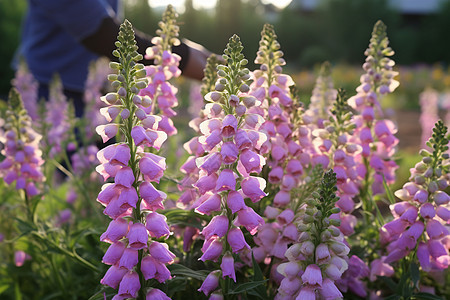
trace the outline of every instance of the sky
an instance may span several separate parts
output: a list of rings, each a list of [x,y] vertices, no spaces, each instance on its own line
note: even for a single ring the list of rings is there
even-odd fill
[[[181,12],[183,9],[181,9],[185,1],[183,0],[149,0],[151,7],[165,6],[169,4],[171,4],[178,9],[176,10]],[[194,8],[199,9],[205,9],[212,8],[216,5],[216,0],[193,0],[193,2]],[[283,8],[289,4],[292,0],[262,0],[263,3],[271,3],[276,6],[280,8]]]

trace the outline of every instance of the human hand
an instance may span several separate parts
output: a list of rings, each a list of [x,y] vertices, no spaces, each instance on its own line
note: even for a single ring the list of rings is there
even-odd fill
[[[182,75],[193,79],[200,80],[204,77],[204,70],[206,65],[207,59],[212,53],[201,45],[196,43],[189,40],[184,39],[183,41],[189,48],[189,54],[187,62],[183,70]]]

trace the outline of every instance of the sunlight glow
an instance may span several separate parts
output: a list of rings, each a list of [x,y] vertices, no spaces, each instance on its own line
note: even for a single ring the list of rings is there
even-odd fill
[[[166,6],[169,4],[173,5],[179,12],[184,11],[184,0],[149,0],[150,5],[153,7],[157,7]],[[217,0],[193,0],[193,4],[195,9],[210,9],[215,7]],[[265,4],[271,3],[275,6],[281,9],[285,7],[293,1],[291,0],[261,0]]]

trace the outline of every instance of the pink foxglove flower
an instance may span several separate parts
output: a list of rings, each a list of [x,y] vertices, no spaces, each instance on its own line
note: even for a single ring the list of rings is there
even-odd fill
[[[49,98],[46,104],[46,112],[45,121],[48,125],[50,129],[47,133],[46,147],[49,149],[49,156],[54,157],[58,155],[63,151],[65,151],[65,145],[67,144],[71,130],[71,125],[69,121],[70,113],[69,104],[63,92],[63,88],[61,80],[58,76],[55,76],[50,85]]]
[[[249,174],[256,174],[265,163],[265,159],[257,153],[266,139],[264,133],[259,132],[259,127],[262,122],[262,117],[252,118],[252,114],[247,114],[243,99],[247,99],[249,89],[248,85],[249,71],[245,68],[246,62],[241,52],[242,46],[238,36],[233,36],[230,40],[225,51],[224,57],[229,65],[219,65],[219,79],[213,91],[205,95],[205,100],[221,107],[219,114],[205,114],[205,118],[198,127],[202,135],[195,143],[195,147],[202,149],[207,155],[195,157],[195,162],[198,169],[198,180],[192,185],[197,188],[195,200],[192,206],[199,214],[213,215],[209,224],[202,229],[201,234],[205,239],[202,249],[203,254],[200,260],[205,261],[210,260],[219,262],[222,270],[222,276],[236,279],[233,253],[241,253],[249,248],[239,227],[244,226],[251,234],[255,234],[264,222],[261,217],[245,204],[244,198],[249,198],[254,202],[259,202],[261,198],[265,196],[265,180]],[[207,288],[203,286],[211,286],[206,278],[201,290],[207,295],[216,288]],[[238,138],[238,133],[247,136],[248,143],[244,147]],[[193,168],[188,160],[183,167],[186,171]],[[230,76],[234,76],[236,80],[231,81],[224,79]],[[232,251],[225,251],[231,247]]]
[[[419,101],[421,109],[420,122],[422,131],[421,140],[421,146],[425,148],[426,144],[432,133],[432,130],[435,124],[439,119],[438,111],[439,107],[439,93],[435,90],[431,89],[427,89],[420,94],[420,101]]]
[[[138,100],[136,104],[145,111],[148,115],[161,114],[161,119],[158,123],[158,129],[164,132],[169,136],[177,133],[177,129],[174,126],[170,118],[176,116],[176,112],[172,109],[179,104],[176,97],[177,89],[168,81],[181,75],[181,70],[178,68],[181,57],[171,51],[172,47],[181,44],[177,38],[179,29],[176,23],[177,13],[174,10],[165,12],[162,21],[170,31],[165,28],[160,28],[163,32],[161,36],[157,36],[152,39],[153,46],[147,48],[145,58],[154,60],[154,65],[146,66],[146,73],[148,81],[148,86],[140,90],[139,95],[142,96],[142,100]],[[170,40],[164,35],[170,35]]]
[[[406,183],[402,188],[394,193],[402,201],[391,205],[391,211],[395,219],[381,227],[380,238],[381,242],[386,246],[387,254],[383,262],[387,264],[392,264],[408,255],[412,251],[416,251],[418,260],[423,271],[428,272],[438,272],[448,268],[450,263],[450,259],[448,247],[445,241],[449,235],[447,227],[450,215],[448,208],[450,197],[445,191],[448,185],[448,175],[443,167],[448,163],[448,154],[444,152],[448,150],[447,128],[443,125],[442,121],[438,121],[433,130],[433,134],[427,144],[433,150],[433,154],[424,149],[420,152],[423,157],[422,161],[418,163],[411,170],[410,182]]]
[[[380,102],[383,96],[394,91],[399,84],[394,78],[398,73],[393,71],[394,61],[388,58],[395,53],[388,47],[389,41],[386,34],[386,26],[379,20],[375,25],[373,30],[371,42],[365,53],[367,57],[363,67],[366,72],[360,79],[361,83],[357,90],[357,94],[349,99],[349,105],[359,113],[355,118],[356,129],[354,133],[354,137],[351,141],[362,146],[362,151],[361,155],[357,156],[357,169],[360,169],[359,175],[361,182],[360,188],[364,195],[372,194],[376,195],[384,192],[383,183],[383,177],[388,184],[395,182],[395,171],[398,167],[392,158],[396,151],[396,147],[398,140],[394,135],[397,131],[396,127],[392,121],[387,119],[383,119],[383,112],[381,108]],[[374,208],[370,199],[363,197],[362,201],[364,210],[372,212]],[[379,158],[379,164],[374,165],[374,158]],[[366,190],[370,187],[372,190]]]
[[[2,178],[6,184],[10,185],[14,183],[17,190],[23,189],[29,197],[36,196],[39,192],[39,184],[43,182],[44,178],[41,168],[43,163],[42,152],[39,148],[39,143],[42,137],[34,131],[31,122],[31,118],[27,115],[22,103],[20,96],[16,90],[12,89],[9,96],[9,109],[7,113],[9,122],[4,125],[5,133],[0,138],[0,142],[5,145],[1,152],[5,159],[0,164],[0,173]]]
[[[166,198],[166,194],[156,189],[152,182],[159,182],[166,167],[165,158],[145,151],[149,147],[158,149],[166,138],[167,134],[159,130],[158,124],[160,117],[147,114],[142,108],[142,102],[138,92],[146,86],[147,82],[144,66],[135,62],[143,57],[136,52],[137,48],[131,24],[126,20],[120,28],[118,47],[113,53],[122,59],[120,63],[110,63],[111,67],[118,70],[123,79],[114,74],[108,77],[112,82],[118,93],[110,93],[103,98],[110,106],[103,111],[108,113],[108,108],[114,107],[114,117],[109,110],[107,121],[112,122],[119,116],[119,122],[100,125],[96,129],[103,137],[104,141],[113,137],[120,141],[118,131],[125,134],[125,141],[108,146],[98,152],[97,157],[101,164],[96,170],[106,179],[114,177],[114,183],[105,183],[96,200],[105,206],[104,213],[113,219],[100,239],[111,244],[103,259],[104,264],[112,265],[100,282],[118,290],[117,299],[134,298],[139,294],[167,299],[163,293],[155,289],[148,291],[145,281],[153,278],[162,283],[171,278],[170,272],[165,265],[173,262],[175,257],[166,244],[154,241],[151,239],[170,235],[170,231],[165,216],[154,211],[163,207],[162,201]],[[174,13],[170,5],[166,14]]]
[[[17,70],[15,74],[15,77],[12,81],[12,85],[16,88],[22,99],[24,107],[32,120],[36,122],[39,117],[38,112],[38,92],[39,84],[33,76],[25,62],[26,61],[21,61]]]

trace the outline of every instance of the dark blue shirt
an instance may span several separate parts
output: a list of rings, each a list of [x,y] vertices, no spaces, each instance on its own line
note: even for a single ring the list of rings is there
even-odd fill
[[[95,33],[104,18],[115,15],[118,10],[118,0],[29,0],[27,13],[25,18],[19,55],[24,57],[32,73],[40,83],[49,84],[54,74],[59,73],[65,89],[82,92],[87,78],[89,62],[99,57],[85,48],[80,42],[85,38]]]

